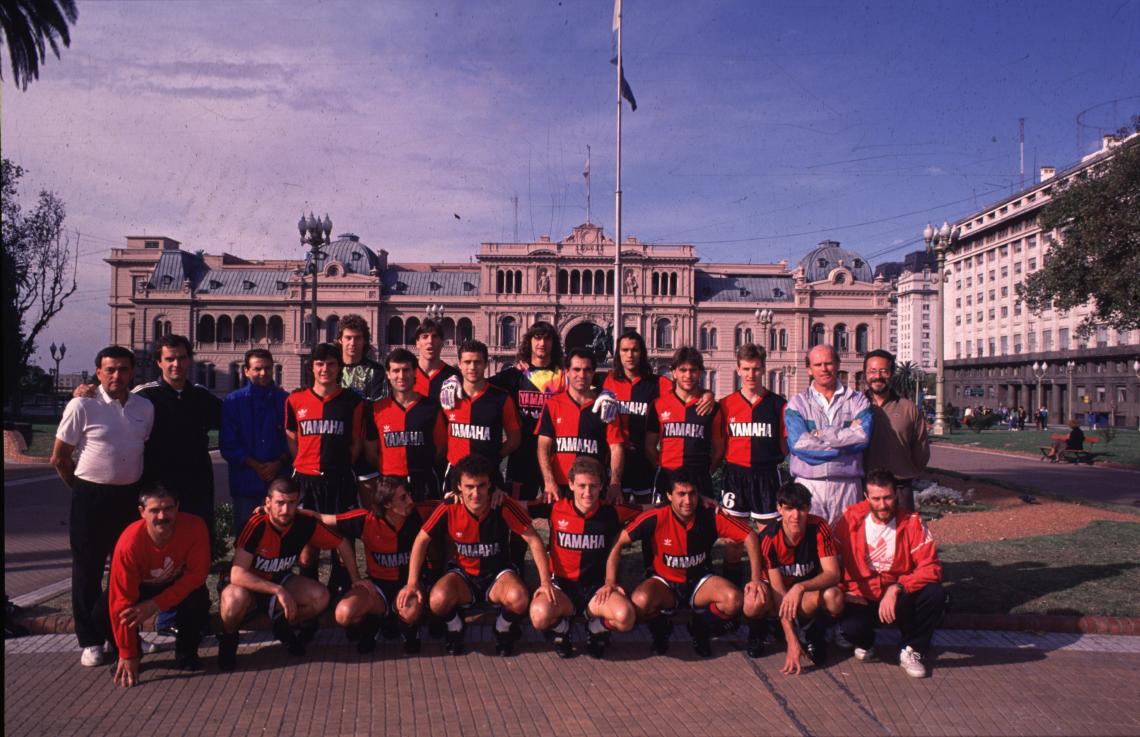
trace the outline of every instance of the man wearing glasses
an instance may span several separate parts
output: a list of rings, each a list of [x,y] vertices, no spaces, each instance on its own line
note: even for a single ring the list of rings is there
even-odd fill
[[[895,369],[895,356],[882,349],[869,352],[864,359],[864,372],[867,383],[866,393],[873,419],[873,428],[869,444],[864,453],[863,468],[889,470],[897,480],[896,491],[899,507],[909,511],[915,511],[913,481],[926,467],[929,460],[930,450],[926,423],[922,413],[913,402],[898,395],[891,384]]]

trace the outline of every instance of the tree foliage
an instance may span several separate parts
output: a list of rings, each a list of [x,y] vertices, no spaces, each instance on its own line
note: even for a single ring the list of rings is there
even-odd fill
[[[3,30],[4,42],[8,47],[14,82],[25,91],[30,79],[39,79],[39,65],[47,59],[48,46],[56,57],[60,56],[60,42],[64,46],[70,46],[70,35],[69,24],[74,24],[79,16],[75,0],[4,0],[0,5],[0,26]]]
[[[3,286],[5,391],[9,399],[18,393],[18,382],[35,350],[36,339],[63,307],[66,299],[77,290],[78,235],[73,245],[63,226],[66,215],[64,203],[53,192],[41,191],[34,208],[25,213],[19,202],[18,184],[25,171],[4,157],[0,166],[0,196],[4,275]]]
[[[1043,232],[1060,234],[1059,239],[1049,234],[1050,248],[1043,268],[1029,276],[1016,290],[1030,311],[1038,315],[1050,308],[1060,311],[1071,310],[1092,302],[1093,312],[1078,326],[1078,333],[1086,336],[1102,325],[1125,331],[1140,328],[1140,223],[1140,137],[1134,137],[1119,147],[1111,159],[1057,185],[1052,201],[1043,209],[1040,220]]]

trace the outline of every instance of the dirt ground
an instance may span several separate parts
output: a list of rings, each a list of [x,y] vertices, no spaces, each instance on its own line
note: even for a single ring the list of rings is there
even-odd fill
[[[1035,503],[1027,503],[1020,498],[1021,493],[976,480],[967,481],[951,476],[939,474],[924,475],[944,486],[963,491],[974,489],[973,500],[988,507],[985,511],[946,514],[928,524],[934,537],[940,544],[950,544],[1011,539],[1072,532],[1081,529],[1097,519],[1140,523],[1140,515],[1111,511],[1093,506],[1060,501],[1045,497],[1036,497]]]

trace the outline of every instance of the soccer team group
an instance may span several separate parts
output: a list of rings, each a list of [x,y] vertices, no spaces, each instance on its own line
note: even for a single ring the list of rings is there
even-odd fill
[[[113,662],[116,683],[135,685],[146,644],[138,628],[156,614],[158,629],[175,632],[175,664],[186,671],[202,668],[197,649],[208,624],[214,494],[208,432],[217,427],[235,511],[233,564],[219,582],[218,669],[235,669],[240,626],[258,615],[268,615],[275,638],[300,657],[328,607],[361,654],[375,650],[377,637],[402,640],[404,653],[418,653],[423,624],[453,656],[463,653],[467,610],[480,604],[492,606],[496,653],[511,656],[525,620],[549,637],[557,655],[603,657],[612,634],[646,624],[654,655],[667,652],[677,611],[683,611],[695,653],[710,656],[711,639],[738,625],[747,628],[747,655],[759,658],[770,641],[787,643],[783,673],[800,673],[804,659],[824,666],[830,640],[862,661],[873,658],[876,626],[895,624],[901,633],[898,663],[910,677],[927,675],[923,659],[946,604],[935,543],[914,509],[912,483],[930,457],[923,413],[891,390],[894,358],[877,350],[864,357],[865,392],[842,384],[838,354],[826,344],[810,348],[805,360],[810,386],[788,400],[764,388],[765,350],[749,343],[737,348],[737,390],[719,400],[703,388],[703,354],[688,346],[674,352],[670,379],[652,372],[643,338],[634,331],[619,336],[612,372],[600,373],[590,349],[563,351],[554,326],[538,321],[522,336],[516,363],[488,378],[488,347],[474,339],[458,345],[456,366],[442,361],[443,335],[430,319],[419,325],[414,352],[396,347],[381,364],[369,358],[370,332],[365,319],[351,314],[340,322],[337,342],[318,344],[310,356],[311,386],[288,393],[274,385],[274,358],[265,348],[248,351],[244,364],[245,385],[222,400],[189,380],[193,348],[184,336],[165,335],[155,345],[161,379],[133,388],[134,355],[113,345],[95,357],[97,385],[78,389],[59,425],[51,462],[72,489],[73,610],[83,666]],[[538,581],[533,594],[522,571],[528,554]],[[322,550],[332,551],[326,583],[320,581]],[[586,640],[575,645],[572,624],[582,618]],[[531,520],[544,519],[550,538],[545,543]],[[723,565],[713,566],[714,545],[723,541]],[[366,571],[357,567],[356,542],[363,546]],[[640,542],[641,560],[622,552]]]

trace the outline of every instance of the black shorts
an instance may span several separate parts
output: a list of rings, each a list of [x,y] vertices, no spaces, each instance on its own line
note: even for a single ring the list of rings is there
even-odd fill
[[[356,475],[349,471],[335,473],[331,472],[317,476],[295,473],[294,478],[301,493],[301,503],[302,507],[324,514],[338,514],[357,508],[359,504]]]
[[[709,580],[715,574],[707,573],[697,579],[679,583],[669,581],[655,573],[651,577],[665,584],[673,594],[675,599],[674,606],[667,610],[663,610],[662,614],[671,614],[678,609],[692,609],[695,595],[701,586]]]
[[[778,466],[755,468],[748,468],[726,463],[723,474],[723,489],[720,496],[720,506],[725,513],[735,517],[748,518],[759,520],[770,520],[778,517],[775,499],[782,482]]]
[[[272,620],[280,616],[284,616],[284,612],[280,609],[280,604],[275,595],[251,591],[250,592],[254,599],[254,605],[244,614],[243,623],[259,615],[263,614],[268,615]],[[280,578],[274,582],[282,586],[295,574],[287,573]]]
[[[405,582],[398,580],[385,580],[369,576],[366,580],[370,583],[383,601],[385,605],[386,614],[393,614],[397,597]]]
[[[655,490],[654,499],[654,504],[664,504],[667,500],[667,493],[671,487],[670,469],[662,468],[658,470],[654,486]],[[689,470],[696,482],[697,490],[702,497],[709,499],[715,499],[711,475],[706,468],[702,470],[694,469]]]
[[[489,573],[473,576],[465,571],[457,563],[449,562],[447,572],[457,574],[468,586],[472,596],[471,605],[486,603],[488,593],[501,576],[508,573],[513,573],[521,579],[518,568],[512,563],[493,573]]]
[[[622,476],[623,492],[635,499],[648,503],[655,489],[656,468],[651,465],[644,455],[643,449],[636,449],[627,451]]]
[[[555,576],[551,578],[553,586],[563,592],[571,602],[574,608],[574,615],[588,616],[587,607],[601,585],[592,585],[582,586],[579,582]]]

